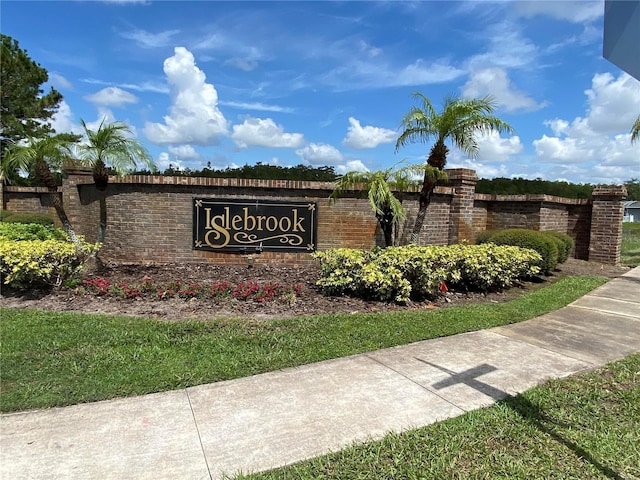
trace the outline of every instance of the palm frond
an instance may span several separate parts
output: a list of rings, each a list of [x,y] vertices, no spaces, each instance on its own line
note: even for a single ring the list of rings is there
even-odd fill
[[[639,115],[634,124],[631,130],[631,137],[630,139],[632,144],[635,143],[640,140],[640,115]]]

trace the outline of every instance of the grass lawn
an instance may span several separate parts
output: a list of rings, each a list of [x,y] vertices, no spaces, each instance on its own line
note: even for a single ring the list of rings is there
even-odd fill
[[[0,309],[1,346],[0,410],[6,412],[65,405],[174,389],[250,375],[412,342],[522,321],[562,307],[607,281],[597,277],[567,277],[502,304],[483,304],[424,311],[302,317],[260,322],[233,321],[189,322],[171,322],[133,318],[13,309]]]
[[[633,267],[640,266],[640,222],[636,223],[623,223],[623,233],[621,251],[621,264]]]
[[[598,370],[552,381],[489,407],[426,427],[400,434],[391,434],[377,441],[266,473],[239,477],[245,479],[525,479],[640,479],[640,354],[635,354]]]

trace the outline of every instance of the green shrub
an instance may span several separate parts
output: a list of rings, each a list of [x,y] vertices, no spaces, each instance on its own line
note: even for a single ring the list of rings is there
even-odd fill
[[[564,233],[555,231],[546,231],[542,233],[544,233],[547,235],[560,240],[561,243],[558,248],[558,263],[563,263],[567,261],[573,250],[574,246],[574,240],[568,235]]]
[[[541,271],[546,275],[550,275],[558,264],[558,250],[555,240],[541,232],[535,230],[525,229],[506,229],[504,230],[499,230],[489,237],[488,241],[497,245],[509,245],[532,249],[539,253],[542,258],[540,265]]]
[[[11,212],[5,211],[3,210],[0,218],[2,222],[11,223],[37,224],[44,225],[54,225],[54,218],[50,214],[42,213],[33,213]]]
[[[339,249],[317,252],[313,254],[320,264],[321,278],[317,283],[326,295],[350,295],[371,299],[400,302],[427,297],[436,293],[443,283],[466,289],[483,291],[510,286],[515,280],[536,275],[540,270],[538,265],[543,260],[536,251],[517,247],[487,244],[483,245],[454,245],[446,247],[434,246],[421,247],[413,245],[367,251],[351,249]]]
[[[476,235],[476,239],[475,243],[479,245],[480,244],[488,243],[491,236],[495,234],[498,230],[487,230],[485,231],[480,233]]]
[[[36,288],[46,286],[58,286],[73,275],[77,273],[84,259],[98,249],[95,245],[85,243],[80,251],[69,241],[49,240],[42,241],[38,240],[14,241],[0,238],[0,271],[4,284],[17,289],[30,288]]]
[[[10,219],[13,214],[14,213],[3,209],[0,209],[0,222],[4,222],[9,220],[7,219]]]
[[[35,240],[52,240],[67,241],[69,240],[67,234],[62,230],[54,227],[50,225],[17,223],[0,223],[0,236],[8,240],[18,241]]]

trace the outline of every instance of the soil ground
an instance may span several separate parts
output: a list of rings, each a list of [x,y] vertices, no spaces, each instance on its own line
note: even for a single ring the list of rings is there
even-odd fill
[[[141,298],[135,299],[125,299],[84,295],[70,289],[61,289],[46,291],[12,292],[4,288],[0,299],[0,307],[33,308],[48,310],[115,314],[171,320],[225,318],[240,317],[253,319],[339,313],[357,313],[442,308],[471,303],[496,303],[505,301],[566,276],[586,275],[613,278],[628,272],[628,267],[604,265],[569,258],[566,263],[559,266],[552,276],[543,277],[531,282],[523,282],[505,291],[485,293],[448,291],[428,300],[403,305],[345,297],[334,297],[324,296],[315,285],[318,278],[317,268],[312,266],[301,268],[257,265],[252,268],[193,264],[177,264],[157,266],[108,266],[103,268],[99,276],[115,283],[139,283],[145,277],[150,277],[155,284],[167,284],[175,280],[208,284],[224,280],[233,284],[253,280],[260,283],[277,282],[286,285],[300,284],[303,290],[301,294],[292,305],[277,301],[262,303],[251,301],[241,301],[230,297],[219,300],[193,299],[186,300],[178,298],[163,300]]]

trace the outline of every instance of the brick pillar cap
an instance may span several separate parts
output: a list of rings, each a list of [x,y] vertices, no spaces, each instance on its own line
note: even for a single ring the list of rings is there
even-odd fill
[[[628,193],[626,187],[623,185],[601,185],[595,187],[592,193],[592,197],[598,197],[596,196],[607,197],[618,197],[622,199],[626,198]]]
[[[478,177],[475,170],[463,168],[457,168],[455,169],[446,169],[444,170],[448,177],[450,181],[463,181],[477,183],[478,181]]]

